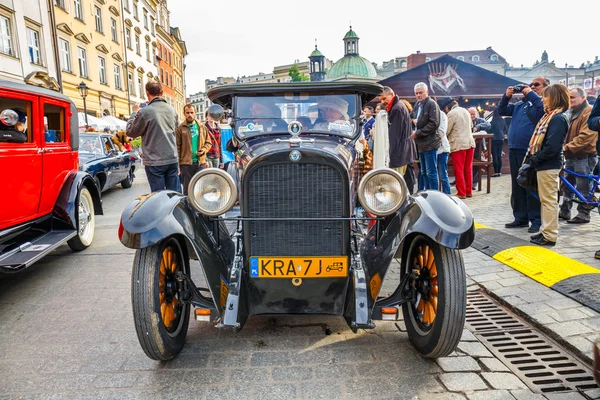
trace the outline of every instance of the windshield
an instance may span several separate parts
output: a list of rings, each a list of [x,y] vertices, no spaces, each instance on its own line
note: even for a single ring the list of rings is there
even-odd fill
[[[84,135],[80,134],[80,145],[79,152],[81,153],[104,154],[100,140],[100,137],[96,135]]]
[[[289,95],[277,96],[254,96],[250,97],[238,96],[235,109],[234,124],[236,133],[241,137],[249,137],[269,133],[288,133],[288,123],[295,121],[302,123],[302,132],[323,133],[353,137],[359,126],[359,115],[357,115],[357,96],[353,94],[344,94],[310,95],[306,93],[290,93]]]

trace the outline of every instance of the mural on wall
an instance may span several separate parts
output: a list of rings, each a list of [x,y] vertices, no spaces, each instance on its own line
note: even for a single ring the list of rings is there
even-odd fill
[[[466,92],[467,88],[463,80],[457,72],[457,64],[450,65],[450,64],[433,63],[428,65],[429,71],[429,86],[433,93],[442,93],[448,95],[456,86]]]

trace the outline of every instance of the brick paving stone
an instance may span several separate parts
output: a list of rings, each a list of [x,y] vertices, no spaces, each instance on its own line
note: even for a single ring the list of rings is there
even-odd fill
[[[271,399],[276,400],[296,398],[298,393],[297,385],[293,384],[274,384],[267,383],[263,384],[255,384],[253,389],[254,393],[254,398],[262,400],[269,400]]]
[[[456,400],[467,399],[464,395],[456,393],[426,393],[418,395],[418,400]]]
[[[295,366],[291,367],[273,367],[272,372],[272,376],[274,381],[300,381],[309,380],[313,378],[313,369],[309,367]]]
[[[253,368],[237,368],[229,370],[229,383],[235,384],[242,383],[262,382],[270,380],[270,368],[259,368],[255,367]]]
[[[99,374],[93,382],[93,386],[97,388],[123,388],[132,387],[138,379],[138,375],[135,373],[130,373],[117,373]]]
[[[514,396],[516,400],[544,400],[547,398],[543,396],[545,395],[534,393],[528,389],[522,389],[518,390],[511,390],[510,393]]]
[[[441,367],[444,372],[458,372],[475,371],[479,371],[482,369],[474,358],[470,357],[445,357],[436,359],[437,364]]]
[[[250,365],[250,353],[246,352],[232,352],[228,353],[216,353],[210,354],[210,357],[208,361],[207,366],[216,368],[233,367],[242,367]]]
[[[160,391],[155,395],[154,400],[181,400],[202,399],[205,392],[205,388],[199,389],[172,388],[167,388]],[[150,397],[147,397],[148,400]]]
[[[526,389],[527,387],[523,382],[512,373],[500,372],[485,372],[481,374],[484,379],[495,389]]]
[[[600,399],[600,388],[596,389],[590,390],[584,392],[585,395],[591,399],[596,400],[596,399]]]
[[[253,352],[251,358],[251,366],[285,366],[291,364],[290,357],[290,353],[286,352]]]
[[[589,318],[580,322],[583,324],[589,327],[595,331],[598,332],[600,332],[600,317],[597,317],[593,318]]]
[[[491,353],[487,350],[483,344],[476,342],[460,342],[458,345],[458,349],[472,357],[493,357]]]
[[[480,391],[472,393],[467,394],[467,398],[470,400],[515,400],[515,397],[507,390],[487,390],[485,391]]]
[[[336,381],[321,381],[319,382],[306,382],[300,383],[300,391],[302,399],[313,400],[326,400],[341,399],[342,397],[341,384]]]
[[[400,376],[396,364],[392,363],[380,362],[367,362],[363,363],[356,364],[356,368],[358,376],[371,377],[384,376],[391,377],[395,377]]]
[[[460,339],[460,341],[470,341],[477,342],[478,340],[471,332],[466,329],[464,329]]]
[[[341,379],[353,377],[357,374],[355,364],[326,364],[324,365],[320,365],[314,366],[314,374],[317,379],[325,379],[328,377],[335,377]]]
[[[479,362],[483,364],[484,368],[490,371],[491,372],[507,372],[511,370],[499,360],[494,358],[481,358],[480,357]]]
[[[196,389],[203,387],[206,385],[212,385],[221,384],[225,382],[228,375],[228,371],[221,369],[214,369],[204,369],[185,371],[182,384],[186,387]]]
[[[579,322],[562,322],[560,323],[549,324],[545,326],[554,332],[561,337],[566,337],[584,334],[592,333],[594,330],[586,326]]]
[[[445,373],[440,375],[440,379],[443,384],[451,391],[459,391],[463,392],[468,391],[483,390],[489,388],[486,384],[477,373],[468,372],[466,373]]]
[[[241,385],[237,384],[235,385],[220,386],[210,387],[206,387],[204,391],[205,395],[205,399],[249,399],[249,391],[252,389],[246,384]],[[186,398],[189,400],[191,398]]]
[[[365,398],[382,397],[390,396],[393,392],[393,386],[389,380],[360,378],[354,378],[345,382],[345,397],[349,399],[357,399],[364,400]]]
[[[180,354],[173,359],[168,362],[165,366],[168,369],[192,369],[203,368],[207,366],[209,357],[209,354],[203,353],[196,354]]]

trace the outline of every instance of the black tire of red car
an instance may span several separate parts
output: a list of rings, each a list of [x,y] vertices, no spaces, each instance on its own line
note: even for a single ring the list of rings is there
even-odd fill
[[[454,351],[462,335],[465,322],[466,310],[466,278],[462,256],[458,250],[446,248],[434,242],[425,236],[420,235],[415,237],[410,244],[403,273],[407,273],[414,269],[420,269],[417,284],[417,290],[421,297],[415,303],[409,302],[403,304],[403,314],[409,338],[414,346],[421,355],[428,358],[437,358],[446,356]],[[428,269],[424,253],[433,254],[434,258]],[[425,309],[430,307],[428,311],[432,310],[435,304],[433,322],[431,312],[425,315]],[[424,300],[423,309],[419,311],[419,303]],[[433,303],[433,298],[437,291],[437,297]],[[423,259],[418,258],[423,254]],[[427,252],[430,248],[432,253]]]
[[[95,227],[95,213],[93,200],[91,195],[86,186],[82,187],[78,197],[77,206],[78,218],[77,235],[68,241],[67,243],[73,251],[80,251],[84,250],[91,245],[94,237]]]
[[[128,177],[124,179],[124,180],[120,182],[123,189],[131,188],[132,187],[134,176],[133,169],[130,169],[128,175]]]
[[[189,323],[190,305],[179,300],[179,296],[176,290],[177,284],[173,273],[182,269],[184,273],[189,274],[189,267],[183,248],[177,239],[169,238],[147,248],[137,250],[134,260],[132,278],[132,305],[135,327],[140,345],[147,356],[155,360],[170,360],[180,352],[184,345]]]

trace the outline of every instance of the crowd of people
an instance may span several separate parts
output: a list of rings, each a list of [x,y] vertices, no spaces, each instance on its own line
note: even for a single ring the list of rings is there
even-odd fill
[[[479,168],[472,165],[480,153],[473,135],[482,131],[493,135],[491,154],[495,178],[502,173],[502,151],[507,133],[511,179],[511,204],[513,220],[505,225],[506,228],[527,228],[531,235],[530,242],[544,246],[554,246],[558,238],[558,220],[563,219],[572,224],[590,223],[590,207],[579,201],[576,216],[570,215],[574,197],[573,191],[560,184],[560,173],[566,168],[565,177],[585,199],[589,197],[593,183],[588,177],[597,167],[598,132],[600,128],[600,100],[591,107],[582,88],[568,88],[561,84],[551,84],[545,77],[537,77],[529,84],[508,87],[492,116],[491,123],[482,118],[476,108],[465,109],[453,98],[436,99],[429,96],[427,84],[420,82],[413,87],[417,103],[413,105],[395,95],[391,88],[384,86],[377,109],[387,110],[389,117],[389,167],[403,174],[412,194],[414,165],[418,164],[417,190],[439,190],[451,195],[447,164],[450,157],[454,170],[456,197],[462,199],[471,198]],[[519,185],[517,178],[524,163],[530,165],[535,172],[535,184],[531,187]],[[367,121],[364,125],[364,138],[372,148],[373,136],[372,109],[366,106],[362,113]],[[510,102],[517,91],[523,94],[517,102]],[[512,117],[508,129],[504,117]],[[563,201],[559,202],[559,193],[562,193]],[[568,170],[581,175],[577,177]],[[600,258],[600,250],[595,257]]]
[[[573,192],[562,187],[563,201],[559,208],[560,174],[563,167],[587,177],[596,167],[598,138],[600,127],[600,101],[591,106],[581,88],[569,89],[561,84],[552,84],[543,77],[536,77],[531,84],[507,88],[493,114],[491,123],[482,118],[476,108],[462,108],[454,98],[437,99],[429,96],[427,84],[420,82],[413,86],[417,102],[413,105],[398,97],[390,87],[384,87],[375,110],[369,106],[364,107],[363,143],[373,150],[377,148],[374,135],[376,125],[374,116],[381,110],[387,111],[389,124],[388,145],[389,167],[403,175],[412,194],[416,183],[418,190],[439,190],[452,195],[447,160],[452,160],[456,198],[471,198],[479,168],[472,165],[483,149],[477,149],[474,134],[485,132],[493,134],[491,153],[495,176],[501,176],[505,132],[508,138],[508,155],[511,177],[511,204],[513,219],[505,228],[527,228],[532,235],[531,242],[539,245],[554,246],[558,238],[558,219],[563,219],[572,224],[589,223],[591,210],[579,203],[576,216],[571,216]],[[147,108],[135,107],[127,126],[127,137],[144,137],[142,146],[144,163],[151,191],[167,189],[187,193],[187,187],[194,174],[207,167],[224,168],[219,124],[207,112],[204,121],[197,120],[194,105],[184,106],[185,120],[179,124],[176,111],[163,99],[161,83],[153,81],[146,84]],[[537,182],[535,188],[523,187],[516,181],[523,163],[528,163],[534,169]],[[589,195],[592,187],[589,179],[566,173],[566,177],[585,198]],[[515,102],[510,102],[517,91],[522,93],[522,98]],[[508,130],[503,117],[512,117]],[[418,162],[418,176],[414,173]]]

